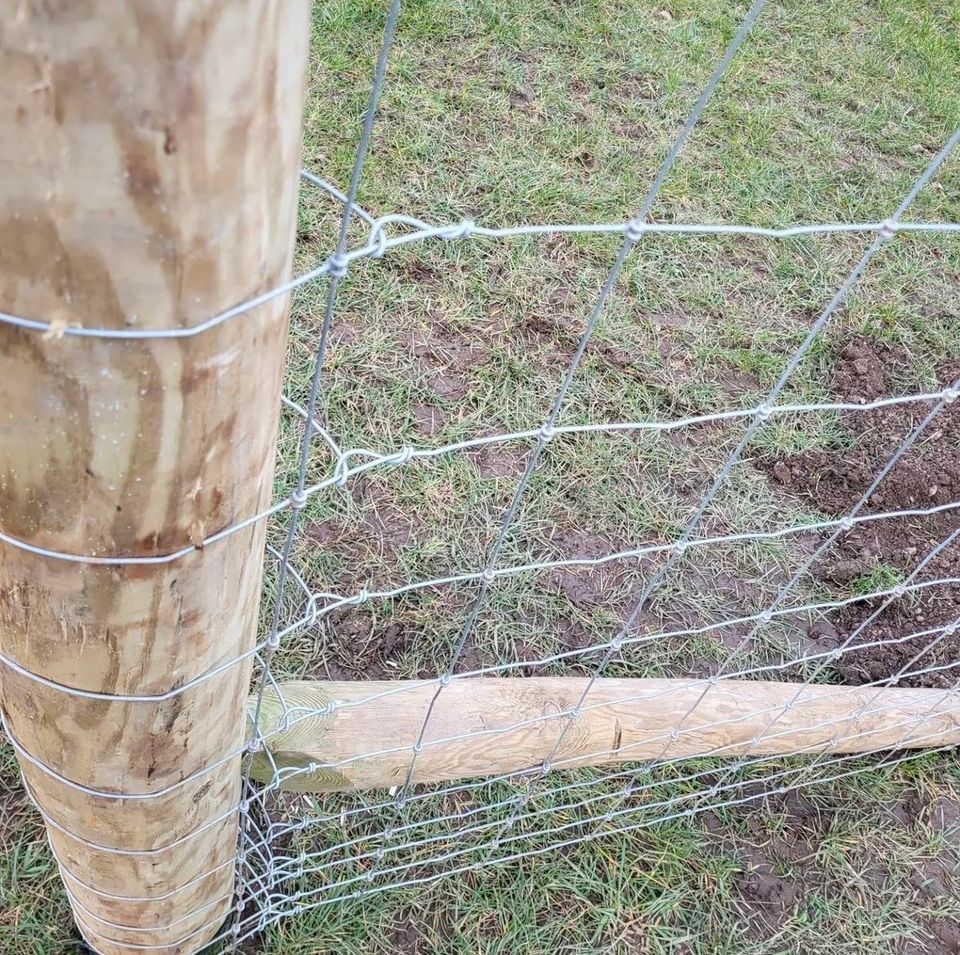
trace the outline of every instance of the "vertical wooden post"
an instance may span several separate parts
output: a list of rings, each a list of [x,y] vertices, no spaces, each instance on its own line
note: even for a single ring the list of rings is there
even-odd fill
[[[288,301],[283,296],[192,338],[117,340],[60,335],[65,326],[155,330],[188,327],[286,281],[291,267],[309,10],[305,0],[0,0],[0,311],[54,323],[48,335],[0,324],[0,531],[29,545],[72,554],[139,557],[170,554],[258,512],[270,500]],[[168,563],[104,565],[66,561],[0,542],[0,652],[19,666],[0,665],[3,713],[32,795],[43,811],[83,935],[98,953],[193,953],[216,934],[232,903],[240,759],[250,657],[185,691],[156,702],[86,698],[59,687],[123,696],[167,693],[252,649],[255,640],[264,535],[262,523]]]

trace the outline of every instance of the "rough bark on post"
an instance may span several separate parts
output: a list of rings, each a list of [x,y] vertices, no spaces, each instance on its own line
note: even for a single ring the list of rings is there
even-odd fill
[[[285,281],[291,265],[309,12],[307,0],[0,0],[0,311],[53,324],[46,334],[0,323],[0,531],[32,546],[76,555],[143,557],[168,555],[258,512],[269,501],[289,298],[283,296],[194,337],[122,340],[61,334],[72,326],[151,331],[192,326]],[[243,718],[260,591],[263,523],[170,562],[109,565],[67,561],[0,542],[0,631],[2,710],[29,789],[43,812],[82,933],[98,953],[192,953],[217,933],[230,908],[234,879]],[[245,653],[246,658],[184,691],[154,702],[81,697],[70,689],[114,696],[162,695]]]

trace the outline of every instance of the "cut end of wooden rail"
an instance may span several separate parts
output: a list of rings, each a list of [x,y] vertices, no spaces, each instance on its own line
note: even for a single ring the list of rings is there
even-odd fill
[[[764,681],[629,679],[594,680],[582,707],[579,702],[590,681],[583,678],[455,679],[441,690],[438,681],[290,682],[265,692],[258,720],[267,747],[254,755],[253,775],[263,783],[276,779],[281,790],[303,792],[341,791],[404,785],[415,754],[413,783],[430,783],[539,770],[548,758],[553,767],[602,766],[655,759],[815,753],[862,753],[889,748],[918,748],[960,744],[960,699],[942,690],[808,685]],[[419,740],[430,702],[434,704],[425,736]],[[257,701],[250,700],[251,719]]]

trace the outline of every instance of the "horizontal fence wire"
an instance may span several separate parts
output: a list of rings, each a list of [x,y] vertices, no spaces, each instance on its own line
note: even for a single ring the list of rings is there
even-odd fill
[[[824,337],[876,256],[904,235],[957,237],[960,223],[904,220],[915,198],[934,180],[960,140],[957,129],[883,221],[803,223],[775,227],[732,223],[657,223],[649,219],[658,195],[767,2],[755,0],[730,40],[632,217],[616,222],[486,225],[468,219],[440,224],[399,212],[378,216],[357,203],[402,4],[389,6],[349,185],[345,190],[310,170],[301,172],[304,190],[318,190],[340,207],[334,252],[293,279],[192,326],[161,329],[60,325],[40,317],[0,313],[0,323],[47,336],[115,342],[193,338],[248,315],[260,305],[323,281],[327,292],[305,402],[283,397],[283,426],[298,439],[292,487],[265,509],[177,550],[140,555],[59,552],[0,532],[1,543],[53,561],[116,567],[169,564],[206,551],[253,524],[268,524],[266,609],[256,646],[176,686],[143,695],[96,692],[49,679],[2,652],[0,666],[46,689],[88,700],[134,705],[170,701],[246,662],[255,665],[246,740],[175,783],[143,793],[88,788],[29,751],[0,716],[5,735],[22,763],[81,793],[118,802],[158,800],[243,756],[243,788],[238,804],[165,844],[120,849],[81,837],[49,810],[39,810],[49,830],[99,852],[149,859],[188,842],[236,815],[241,821],[237,856],[150,897],[106,893],[60,856],[57,863],[82,931],[146,933],[190,923],[175,945],[208,935],[224,898],[210,899],[166,925],[139,929],[108,921],[85,905],[80,896],[123,902],[158,902],[188,892],[225,866],[237,866],[231,918],[208,950],[231,950],[283,919],[331,904],[416,886],[694,817],[935,757],[960,740],[960,660],[952,655],[960,618],[890,627],[887,612],[959,587],[949,557],[960,533],[960,499],[884,507],[882,490],[956,409],[960,379],[894,396],[819,402],[781,401],[802,364]],[[611,236],[620,242],[542,419],[520,430],[489,430],[446,443],[399,445],[369,421],[369,446],[352,446],[328,423],[327,359],[342,283],[354,266],[433,242],[462,243],[560,235]],[[842,234],[863,243],[854,265],[806,328],[761,402],[697,414],[562,423],[575,382],[631,255],[651,236],[780,240]],[[522,449],[525,462],[486,546],[472,564],[422,578],[398,566],[391,575],[333,582],[301,565],[298,548],[309,547],[310,507],[352,499],[365,480],[391,481],[490,449]],[[531,491],[560,450],[588,441],[639,440],[701,434],[718,427],[729,429],[731,447],[713,466],[709,481],[670,529],[627,546],[559,555],[529,544],[522,533]],[[778,423],[845,422],[896,411],[909,423],[840,517],[835,508],[735,526],[712,519],[763,429]],[[324,651],[324,636],[342,614],[435,598],[455,625],[439,655],[414,679],[359,683],[331,680],[307,703],[295,692],[299,650]],[[612,571],[622,574],[629,599],[611,606],[604,637],[537,655],[467,656],[490,615],[520,612],[512,587],[546,588],[556,575]],[[790,572],[749,606],[708,610],[686,625],[652,613],[662,594],[684,586],[684,569],[717,553],[765,553],[762,548],[784,548]],[[879,579],[857,589],[826,585],[814,572],[853,535],[894,524],[936,531],[916,536],[910,568],[894,580]],[[447,702],[509,683],[519,696],[544,677],[568,680],[571,695],[544,700],[531,691],[528,709],[485,712],[477,726],[449,733],[442,715]],[[660,705],[676,707],[670,725],[601,745],[582,728],[592,721]],[[884,674],[859,681],[843,712],[831,711],[825,690],[844,689],[837,670],[871,650],[898,648],[900,662]],[[728,649],[704,673],[650,664],[654,653],[702,639]],[[398,739],[389,720],[379,725],[382,745],[324,746],[336,727],[349,745],[353,727],[406,708],[415,716]],[[852,614],[849,632],[826,646],[802,646],[789,636],[842,613]],[[752,707],[728,702],[746,686],[785,688],[776,700]],[[499,760],[497,771],[463,773],[459,761],[485,748]],[[390,784],[354,788],[349,780],[392,766]],[[451,763],[446,777],[427,779],[423,767],[446,753]],[[314,733],[317,751],[292,759],[286,748]],[[169,950],[170,946],[123,942],[129,950]]]

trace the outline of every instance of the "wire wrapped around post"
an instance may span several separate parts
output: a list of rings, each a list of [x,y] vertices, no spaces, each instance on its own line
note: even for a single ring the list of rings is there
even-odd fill
[[[289,297],[280,295],[233,320],[193,336],[164,337],[284,283],[292,262],[308,27],[308,0],[89,0],[64,5],[0,0],[0,75],[5,94],[0,110],[1,310],[47,323],[47,330],[0,325],[0,529],[26,546],[0,545],[0,651],[13,664],[2,665],[2,717],[31,795],[42,812],[82,934],[98,953],[193,953],[217,933],[232,904],[246,698],[260,595],[264,526],[260,521],[203,550],[203,539],[262,509],[270,499]],[[78,326],[107,329],[99,338],[72,334]],[[186,548],[176,560],[150,562]]]

